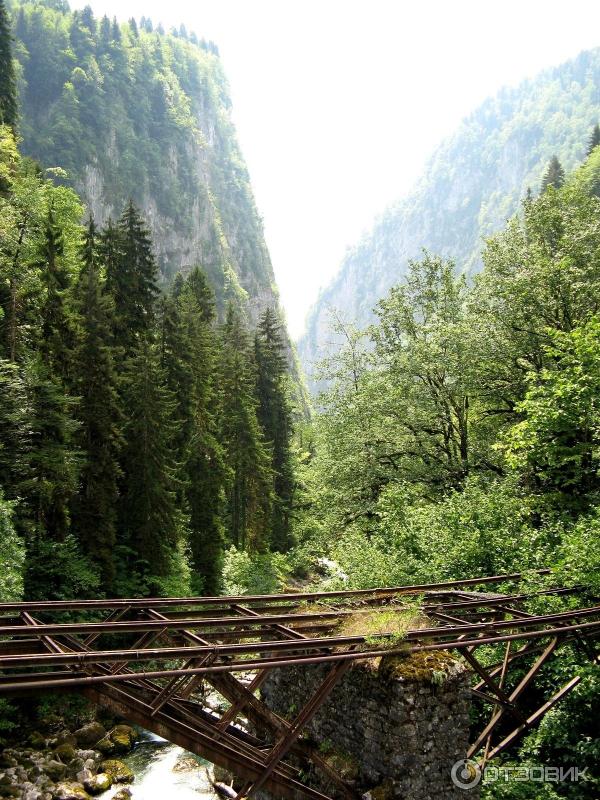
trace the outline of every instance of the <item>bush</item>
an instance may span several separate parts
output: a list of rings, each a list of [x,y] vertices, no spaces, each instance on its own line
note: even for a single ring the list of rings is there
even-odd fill
[[[225,553],[223,572],[223,586],[225,595],[256,594],[265,594],[274,593],[282,590],[291,571],[287,558],[282,553],[250,553],[238,550],[232,545]]]
[[[0,601],[5,602],[17,601],[22,598],[23,590],[23,573],[25,557],[24,544],[15,531],[12,522],[12,515],[14,504],[4,500],[2,491],[0,487],[0,567],[2,578],[0,585]]]

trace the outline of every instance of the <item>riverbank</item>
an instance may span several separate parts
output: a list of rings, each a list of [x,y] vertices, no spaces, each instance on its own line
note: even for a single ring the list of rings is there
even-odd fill
[[[98,722],[90,722],[73,732],[63,729],[53,734],[32,730],[25,740],[5,748],[0,753],[0,797],[18,800],[84,800],[101,795],[112,789],[111,800],[128,800],[132,796],[129,786],[134,780],[134,772],[123,762],[122,757],[131,752],[138,738],[136,731],[128,725],[115,725],[108,731]]]
[[[212,764],[147,731],[120,724],[107,729],[98,722],[91,722],[72,732],[64,728],[51,734],[36,730],[30,731],[24,740],[3,749],[0,753],[0,797],[17,800],[166,800],[215,800],[219,797],[213,786],[214,777]]]

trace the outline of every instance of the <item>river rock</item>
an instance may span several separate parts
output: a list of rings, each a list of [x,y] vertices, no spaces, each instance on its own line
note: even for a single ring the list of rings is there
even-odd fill
[[[191,756],[183,755],[178,758],[173,768],[173,772],[185,772],[197,770],[199,769],[199,765],[198,761]]]
[[[32,748],[36,750],[42,750],[46,747],[47,741],[45,737],[38,731],[34,731],[28,736],[28,741]]]
[[[69,764],[77,757],[77,753],[73,745],[65,742],[59,745],[55,748],[54,753],[63,763]]]
[[[113,783],[131,783],[134,779],[134,773],[121,761],[114,759],[103,761],[99,768],[99,772],[107,773],[112,779]]]
[[[74,782],[63,782],[58,784],[54,792],[54,796],[55,800],[90,800],[90,796],[86,791],[82,784]]]
[[[92,795],[97,795],[109,789],[113,783],[113,779],[109,773],[104,772],[93,775],[84,781],[84,788]]]
[[[129,800],[132,796],[131,790],[125,787],[117,791],[113,796],[112,800]]]
[[[129,752],[132,748],[137,738],[135,732],[130,726],[124,725],[117,725],[99,741],[95,745],[96,749],[106,755],[123,754]]]
[[[59,780],[65,776],[67,772],[67,768],[65,764],[57,760],[49,759],[43,766],[44,772],[54,781]]]
[[[74,733],[78,746],[85,748],[90,748],[97,744],[100,740],[106,736],[106,730],[100,723],[94,721],[83,726]]]

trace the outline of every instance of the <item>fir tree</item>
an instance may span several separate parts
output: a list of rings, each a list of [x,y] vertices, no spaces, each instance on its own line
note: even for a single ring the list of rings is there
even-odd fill
[[[600,125],[596,124],[593,129],[588,144],[587,148],[586,157],[589,157],[594,150],[600,143]]]
[[[70,277],[64,262],[64,242],[63,233],[56,221],[54,210],[50,206],[44,228],[44,234],[38,264],[45,287],[45,298],[42,309],[41,350],[52,370],[53,374],[64,381],[68,378],[73,340],[72,318],[68,306],[68,291],[70,284]]]
[[[564,183],[565,175],[561,163],[555,154],[551,159],[541,184],[541,193],[543,194],[547,188],[551,186],[558,190]]]
[[[12,52],[12,42],[10,22],[4,0],[0,0],[0,124],[5,124],[10,126],[14,129],[16,125],[18,111],[16,93],[16,82]]]
[[[104,287],[100,272],[96,226],[90,218],[83,253],[83,266],[76,288],[76,307],[78,314],[78,344],[75,355],[75,375],[74,388],[78,398],[78,418],[82,424],[77,439],[83,454],[79,491],[73,502],[74,529],[85,552],[100,569],[103,587],[109,591],[115,580],[116,508],[118,495],[117,484],[120,473],[118,458],[121,441],[119,426],[121,419],[117,388],[117,378],[112,340],[112,317],[114,306]]]
[[[177,397],[177,416],[179,421],[176,443],[178,458],[181,465],[181,503],[189,515],[189,537],[192,562],[192,584],[194,591],[215,594],[220,590],[223,543],[223,528],[221,520],[224,475],[223,454],[218,438],[217,402],[215,380],[217,361],[217,342],[212,324],[214,317],[214,298],[202,272],[196,268],[184,283],[180,275],[176,278],[170,295],[161,302],[161,345],[163,365],[169,387]]]
[[[131,201],[115,227],[109,224],[102,238],[102,248],[107,277],[107,286],[114,299],[115,305],[115,341],[128,354],[134,350],[137,342],[151,331],[155,315],[155,301],[159,291],[156,284],[157,269],[150,236],[139,213]]]
[[[222,434],[226,457],[226,463],[230,473],[227,495],[227,528],[230,542],[239,548],[261,551],[267,549],[269,542],[273,480],[271,465],[271,455],[266,444],[257,418],[256,373],[251,344],[238,312],[230,304],[223,333],[221,376],[222,404]]]
[[[267,308],[260,319],[255,340],[255,349],[257,372],[258,417],[266,439],[271,449],[274,480],[274,496],[271,529],[271,545],[274,550],[285,552],[291,547],[290,516],[294,485],[294,473],[291,450],[292,426],[292,418],[286,383],[287,369],[287,358],[281,323],[276,314],[271,308]]]
[[[147,592],[160,591],[160,579],[170,575],[174,554],[185,532],[184,518],[177,504],[178,468],[173,447],[176,426],[174,422],[175,398],[165,384],[165,376],[155,349],[148,341],[143,341],[127,366],[124,396],[128,416],[124,429],[125,442],[122,459],[123,477],[119,519],[121,552],[129,554],[129,566]]]
[[[63,573],[63,566],[57,557],[56,563],[48,563],[61,550],[61,546],[69,545],[70,523],[69,508],[77,487],[79,455],[73,442],[78,426],[73,417],[74,401],[65,392],[61,384],[49,374],[47,367],[40,358],[35,358],[26,366],[25,381],[27,400],[27,420],[30,431],[27,445],[23,453],[23,476],[15,491],[21,499],[19,521],[26,542],[28,555],[25,579],[25,595],[30,598],[67,596],[75,590],[69,583],[69,576]]]

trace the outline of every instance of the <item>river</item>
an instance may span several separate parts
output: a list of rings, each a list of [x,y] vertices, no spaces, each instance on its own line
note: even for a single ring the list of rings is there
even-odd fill
[[[215,791],[211,782],[212,765],[202,759],[163,739],[145,730],[140,730],[140,739],[132,752],[122,759],[135,774],[135,782],[131,784],[132,800],[219,800],[219,796]],[[109,800],[120,787],[116,786],[100,796],[101,800]]]

